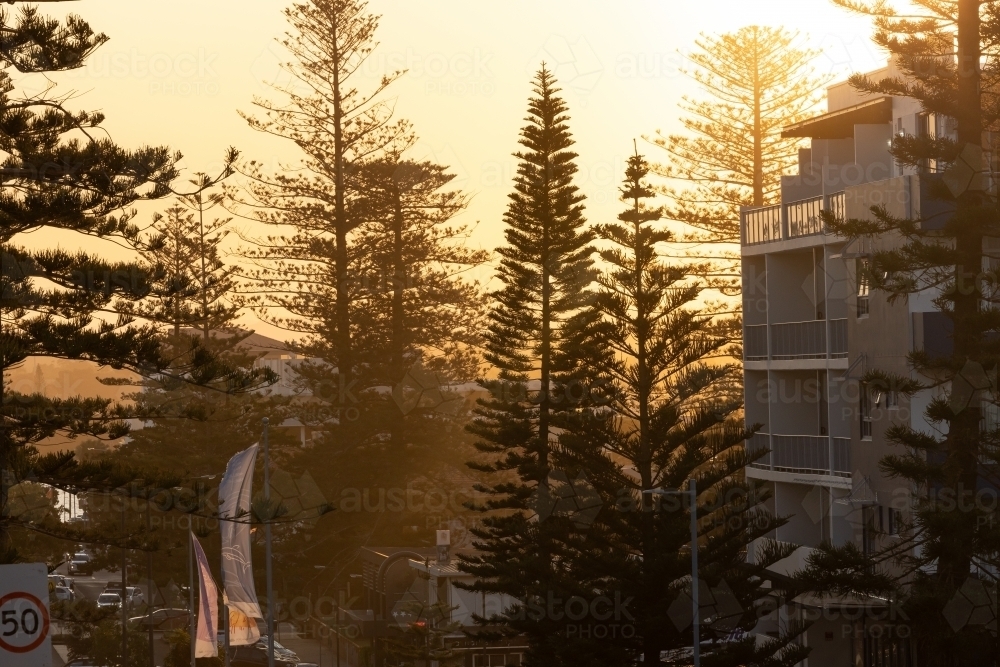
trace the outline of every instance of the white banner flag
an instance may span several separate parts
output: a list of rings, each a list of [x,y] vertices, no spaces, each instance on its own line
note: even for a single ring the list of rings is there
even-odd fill
[[[235,607],[230,605],[224,593],[224,602],[229,613],[228,642],[230,646],[236,646],[253,645],[260,639],[261,635],[256,621],[245,614],[240,610]]]
[[[219,490],[219,510],[223,564],[223,583],[229,605],[251,618],[263,618],[255,591],[250,550],[250,518],[251,490],[254,466],[258,445],[254,445],[234,455],[229,462]]]
[[[196,566],[198,571],[199,593],[199,609],[196,626],[195,657],[216,657],[218,653],[217,639],[218,627],[218,589],[212,577],[205,553],[192,531],[190,536],[194,550]]]

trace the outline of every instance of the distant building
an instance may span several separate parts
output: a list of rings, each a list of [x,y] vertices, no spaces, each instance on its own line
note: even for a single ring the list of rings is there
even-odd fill
[[[909,400],[888,387],[865,386],[860,377],[870,368],[909,376],[906,354],[915,348],[942,355],[951,349],[949,322],[931,301],[935,294],[922,292],[890,305],[883,294],[869,291],[866,275],[872,250],[900,243],[897,237],[845,239],[827,232],[819,212],[826,210],[850,218],[871,217],[870,206],[883,205],[893,216],[922,218],[924,227],[940,228],[949,215],[947,207],[927,196],[935,165],[920,169],[899,167],[888,152],[896,135],[940,136],[952,134],[950,119],[923,112],[915,99],[896,97],[863,97],[846,82],[828,88],[828,112],[784,129],[783,136],[811,139],[811,146],[799,151],[799,174],[782,177],[781,202],[775,206],[743,209],[741,217],[746,423],[764,425],[750,445],[771,452],[745,470],[747,477],[765,482],[774,492],[769,509],[791,520],[770,537],[803,546],[774,567],[776,577],[802,568],[809,553],[825,539],[839,546],[851,542],[868,553],[896,537],[900,521],[909,517],[905,489],[879,471],[879,461],[891,451],[883,435],[889,426],[900,422],[931,433],[922,413],[933,393],[926,391]],[[813,648],[808,666],[903,667],[915,664],[906,627],[870,601],[802,597],[793,602],[798,611],[788,617],[767,619],[761,626],[816,620],[802,639]],[[867,76],[875,80],[901,74],[891,65]]]

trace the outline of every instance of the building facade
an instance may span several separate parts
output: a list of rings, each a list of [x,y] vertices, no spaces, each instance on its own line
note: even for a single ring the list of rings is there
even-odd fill
[[[922,414],[932,392],[928,391],[908,399],[887,387],[866,386],[861,378],[869,368],[910,376],[906,354],[915,349],[946,353],[951,343],[948,322],[932,302],[933,294],[919,293],[890,304],[885,295],[868,289],[867,268],[871,251],[899,242],[893,238],[844,238],[827,232],[821,212],[828,211],[838,218],[870,218],[872,206],[882,206],[894,216],[918,219],[925,228],[941,226],[949,214],[946,206],[928,196],[936,176],[933,167],[918,169],[898,166],[890,154],[893,138],[902,134],[940,136],[951,131],[947,120],[923,113],[916,100],[896,97],[863,97],[846,82],[828,88],[828,112],[784,129],[784,136],[808,139],[810,146],[800,150],[798,174],[782,177],[780,204],[741,211],[741,252],[743,291],[746,424],[761,427],[749,446],[770,451],[746,469],[747,477],[759,480],[773,491],[769,510],[790,520],[770,537],[802,546],[772,569],[783,576],[802,568],[812,550],[825,540],[839,546],[851,542],[868,553],[897,538],[897,528],[907,515],[909,488],[879,472],[879,461],[890,452],[884,431],[896,422],[931,432]],[[803,620],[815,621],[802,639],[813,648],[808,667],[901,667],[913,664],[906,624],[866,602],[803,597],[797,601]],[[890,66],[869,75],[873,80],[900,74]]]

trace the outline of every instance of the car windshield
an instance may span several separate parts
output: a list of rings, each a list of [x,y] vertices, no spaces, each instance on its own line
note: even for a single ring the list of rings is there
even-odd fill
[[[85,562],[89,561],[89,556],[85,554],[75,554],[72,560],[74,562]]]
[[[105,593],[100,595],[97,602],[113,602],[117,603],[119,600],[119,596],[116,594]]]

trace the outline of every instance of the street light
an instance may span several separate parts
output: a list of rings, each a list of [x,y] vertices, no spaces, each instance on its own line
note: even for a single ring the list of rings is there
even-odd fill
[[[643,496],[678,496],[689,495],[690,501],[690,523],[692,587],[692,616],[693,640],[692,647],[694,667],[700,667],[700,639],[699,616],[698,541],[697,494],[696,479],[690,478],[687,492],[675,489],[650,489],[641,491]]]

